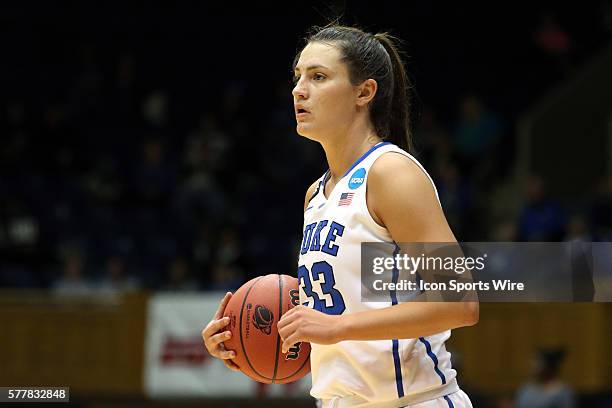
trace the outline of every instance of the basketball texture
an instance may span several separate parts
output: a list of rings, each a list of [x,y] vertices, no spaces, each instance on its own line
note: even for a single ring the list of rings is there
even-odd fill
[[[264,383],[288,383],[298,380],[310,371],[310,344],[302,342],[295,345],[284,355],[281,350],[282,342],[277,330],[277,324],[281,316],[290,309],[299,304],[298,279],[285,275],[270,274],[265,276],[255,278],[247,282],[234,293],[224,311],[224,316],[230,316],[229,329],[232,333],[232,337],[224,342],[226,349],[235,351],[236,356],[233,360],[243,373],[256,381]]]

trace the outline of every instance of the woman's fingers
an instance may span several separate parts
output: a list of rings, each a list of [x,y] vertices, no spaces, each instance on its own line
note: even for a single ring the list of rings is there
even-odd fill
[[[300,341],[299,336],[297,332],[294,332],[291,334],[283,341],[281,350],[283,354],[286,354],[291,347],[296,343]]]
[[[229,324],[230,320],[229,317],[225,317],[217,320],[213,320],[203,329],[202,334],[205,344],[209,338]]]
[[[279,334],[279,335],[283,341],[292,334],[296,331],[297,323],[293,322],[290,322],[292,323],[286,325],[278,330]]]
[[[230,350],[220,350],[218,359],[219,358],[225,361],[226,360],[232,359],[236,357],[236,355],[234,351]]]
[[[218,333],[204,339],[204,341],[207,349],[212,356],[221,359],[230,359],[235,357],[235,352],[231,350],[227,350],[223,342],[231,338],[231,332],[227,331],[223,331],[225,332]]]
[[[277,327],[279,330],[293,322],[297,317],[300,314],[295,314],[301,310],[297,308],[299,307],[294,307],[283,314],[277,325]]]
[[[240,369],[233,361],[228,359],[224,359],[223,362],[228,368],[234,371],[240,371]]]
[[[209,344],[211,348],[217,347],[219,344],[231,338],[231,332],[229,331],[225,331],[214,335],[209,338]]]
[[[217,320],[222,318],[225,308],[227,305],[232,296],[232,292],[227,292],[221,302],[216,312],[213,320]]]
[[[230,369],[234,371],[240,371],[239,367],[231,360],[236,357],[235,351],[226,349],[223,342],[230,339],[232,335],[230,330],[222,331],[230,322],[229,317],[223,317],[224,312],[227,305],[232,296],[232,292],[227,292],[223,298],[213,318],[202,331],[202,336],[205,346],[210,354],[214,357],[219,359]]]

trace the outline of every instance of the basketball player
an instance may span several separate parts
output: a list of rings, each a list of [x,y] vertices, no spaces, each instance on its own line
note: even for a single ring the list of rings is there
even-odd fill
[[[373,35],[354,28],[332,25],[318,30],[310,36],[294,63],[295,86],[293,92],[298,134],[320,143],[326,154],[329,170],[307,190],[304,206],[304,232],[298,267],[301,305],[284,314],[278,324],[284,353],[294,344],[303,341],[311,342],[312,396],[320,400],[324,408],[373,407],[463,408],[472,406],[468,397],[458,386],[444,343],[450,336],[450,329],[475,324],[478,320],[478,304],[474,302],[416,302],[398,303],[393,293],[387,304],[361,301],[360,254],[362,242],[457,242],[441,209],[434,183],[422,167],[411,154],[409,82],[393,38],[386,34]],[[208,351],[233,369],[232,352],[224,349],[222,342],[229,337],[227,332],[220,332],[229,322],[220,317],[231,295],[227,293],[215,317],[202,332]]]

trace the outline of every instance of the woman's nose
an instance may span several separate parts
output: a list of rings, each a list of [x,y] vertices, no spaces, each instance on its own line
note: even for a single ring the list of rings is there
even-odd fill
[[[305,99],[307,96],[307,92],[304,86],[303,87],[303,83],[300,79],[295,85],[292,91],[292,95],[293,95],[295,99],[299,100],[301,99]]]

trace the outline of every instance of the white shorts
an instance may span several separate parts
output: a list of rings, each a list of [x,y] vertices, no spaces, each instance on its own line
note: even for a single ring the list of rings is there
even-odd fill
[[[422,402],[416,404],[405,406],[400,405],[399,400],[394,403],[393,401],[389,401],[381,403],[371,403],[363,404],[357,403],[357,406],[366,406],[374,408],[388,408],[392,407],[413,408],[473,408],[473,407],[469,398],[461,389],[455,392],[440,398]],[[341,405],[339,401],[331,400],[324,401],[318,400],[316,406],[319,408],[342,408],[355,405],[344,401]]]
[[[448,395],[444,397],[429,401],[427,401],[406,407],[407,408],[471,408],[473,407],[469,398],[462,390],[456,392]]]

